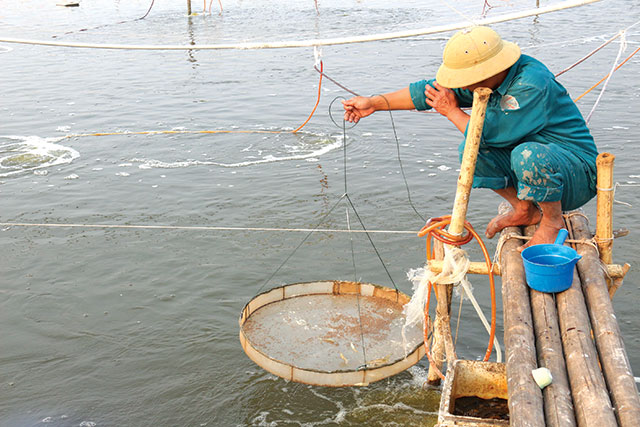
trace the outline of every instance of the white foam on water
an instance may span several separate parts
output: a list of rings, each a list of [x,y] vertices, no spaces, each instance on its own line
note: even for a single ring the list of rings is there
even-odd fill
[[[63,138],[43,138],[35,136],[0,135],[0,177],[6,177],[27,172],[70,163],[80,156],[79,152],[69,147],[57,144]]]
[[[278,155],[268,154],[259,159],[230,163],[208,160],[193,160],[193,159],[178,161],[164,161],[155,159],[133,158],[128,160],[133,163],[141,163],[138,167],[142,169],[153,168],[163,168],[167,169],[178,168],[184,168],[196,166],[217,166],[227,168],[234,168],[294,160],[306,160],[312,162],[318,161],[319,157],[341,147],[342,147],[341,137],[334,137],[333,141],[325,144],[304,144],[301,146],[285,145],[284,147],[289,155]],[[248,159],[254,156],[247,156]],[[263,153],[259,152],[260,156]]]

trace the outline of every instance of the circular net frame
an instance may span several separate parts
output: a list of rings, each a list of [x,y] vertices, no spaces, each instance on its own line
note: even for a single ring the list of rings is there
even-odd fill
[[[403,335],[402,331],[405,321],[403,306],[409,301],[409,297],[395,290],[371,284],[345,281],[319,281],[313,282],[289,284],[258,295],[245,306],[240,317],[240,341],[245,352],[254,362],[269,372],[291,381],[324,386],[343,386],[366,385],[398,373],[414,365],[424,356],[423,335],[421,325],[406,328]]]

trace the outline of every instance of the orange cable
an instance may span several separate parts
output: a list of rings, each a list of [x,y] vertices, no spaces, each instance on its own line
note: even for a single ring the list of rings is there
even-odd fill
[[[323,76],[322,72],[323,68],[323,63],[324,62],[320,61],[320,76],[318,88],[318,93],[316,103],[311,113],[305,122],[296,129],[291,132],[295,133],[302,129],[310,120],[314,114],[319,104],[321,95],[322,78]]]
[[[574,100],[574,102],[576,102],[594,89],[599,85],[611,75],[611,73],[608,73],[607,75],[585,92]],[[621,67],[630,59],[637,53],[640,51],[640,47],[639,47],[629,56],[620,64],[614,69],[614,72],[618,70]]]
[[[461,236],[454,236],[443,229],[451,222],[451,216],[449,215],[443,217],[430,219],[417,235],[420,237],[427,235],[426,247],[427,261],[433,259],[433,252],[431,246],[431,237],[448,244],[459,246],[467,243],[475,236],[482,250],[489,273],[489,277],[491,298],[491,324],[489,342],[483,361],[488,361],[492,352],[495,337],[496,319],[495,283],[492,268],[492,263],[487,248],[479,235],[467,221],[463,224],[468,234]],[[432,366],[440,378],[445,379],[440,370],[436,368],[430,352],[427,337],[428,333],[426,320],[428,313],[430,303],[431,287],[436,288],[430,281],[424,313],[425,317],[424,344],[427,356]]]

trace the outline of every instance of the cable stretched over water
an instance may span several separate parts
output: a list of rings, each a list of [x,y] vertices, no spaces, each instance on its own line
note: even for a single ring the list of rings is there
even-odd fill
[[[99,224],[77,223],[35,223],[13,222],[1,222],[0,227],[25,227],[58,228],[77,228],[100,229],[135,229],[158,230],[210,231],[233,231],[274,232],[309,232],[313,231],[331,233],[361,233],[398,234],[408,234],[415,235],[415,230],[351,230],[347,229],[307,228],[285,228],[263,227],[244,227],[222,226],[194,226],[158,225]]]
[[[1,37],[0,42],[34,45],[61,47],[105,49],[136,50],[244,50],[290,48],[350,44],[413,37],[453,31],[467,28],[473,25],[488,25],[557,11],[581,6],[600,1],[601,0],[566,0],[559,3],[543,7],[534,8],[521,12],[508,13],[489,18],[483,18],[473,22],[465,21],[447,25],[433,26],[420,29],[341,38],[334,38],[303,40],[258,42],[253,42],[204,45],[138,45],[116,44],[102,44],[59,42],[43,40],[35,40]]]

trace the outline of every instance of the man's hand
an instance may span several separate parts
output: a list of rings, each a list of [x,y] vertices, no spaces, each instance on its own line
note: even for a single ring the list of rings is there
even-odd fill
[[[357,123],[360,119],[369,115],[376,111],[376,109],[372,98],[359,96],[350,99],[342,102],[345,110],[344,119],[349,122]]]
[[[454,93],[452,90],[443,87],[436,82],[434,82],[435,89],[429,85],[426,85],[425,91],[426,103],[442,115],[446,117],[450,116],[452,112],[459,109],[459,105]]]

